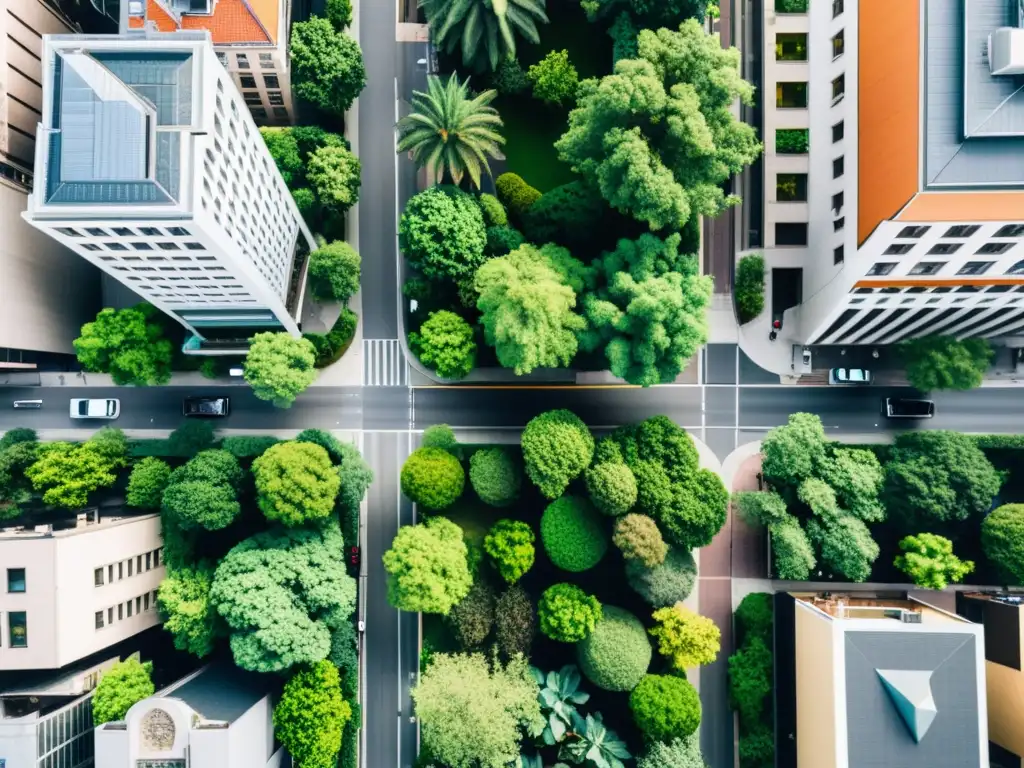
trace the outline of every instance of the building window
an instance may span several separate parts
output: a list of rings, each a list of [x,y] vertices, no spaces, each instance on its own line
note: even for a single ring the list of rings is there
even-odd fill
[[[166,229],[169,236],[180,236],[182,237],[191,235],[187,229],[180,227],[170,227]]]
[[[844,121],[842,120],[832,126],[832,142],[836,143],[843,140],[845,131]]]
[[[94,586],[104,586],[104,570],[102,567],[94,570]]]
[[[140,614],[142,611],[142,600],[141,596],[135,597],[135,610],[136,614]]]
[[[843,98],[845,91],[845,75],[842,74],[832,81],[832,104],[835,105]]]
[[[25,612],[8,612],[8,631],[9,647],[14,648],[24,648],[28,646],[27,627],[27,617]]]
[[[150,551],[145,554],[145,570],[147,571],[151,570],[152,554]]]
[[[1006,274],[1011,275],[1024,275],[1024,260],[1017,262],[1007,270]]]
[[[245,102],[247,106],[262,106],[262,98],[258,92],[256,93],[245,93],[243,96]]]
[[[843,55],[844,51],[844,30],[841,30],[832,38],[833,60]]]
[[[108,250],[115,251],[124,251],[128,250],[127,246],[122,243],[116,242],[108,242],[104,244]]]
[[[833,225],[834,232],[838,232],[844,229],[845,223],[845,217],[841,217],[834,220]]]
[[[967,261],[958,271],[956,275],[980,275],[985,273],[990,267],[994,265],[994,262]]]
[[[227,68],[229,65],[226,53],[221,52],[217,52],[216,55],[218,60],[224,68]],[[219,89],[223,89],[219,80],[217,84]]]
[[[247,54],[236,54],[236,62],[239,69],[250,69]]]
[[[844,204],[844,193],[845,192],[841,191],[832,196],[832,208],[833,212],[838,213],[840,212]]]
[[[142,571],[142,564],[143,560],[142,555],[138,555],[136,559],[136,573],[141,575]]]
[[[7,589],[8,593],[22,593],[26,592],[26,573],[24,568],[9,568],[7,571]]]
[[[776,35],[776,60],[781,61],[807,61],[807,33],[780,33]]]
[[[152,250],[152,246],[146,242],[132,242],[131,244],[133,249],[141,251],[148,251]]]
[[[1024,236],[1024,224],[1010,224],[1002,227],[995,233],[994,237],[1020,237]]]
[[[775,223],[775,238],[777,246],[807,246],[808,223]]]
[[[974,234],[980,229],[980,225],[956,225],[947,229],[943,236],[945,238],[965,238]]]
[[[65,227],[61,227],[56,229],[57,232],[65,236],[70,237],[82,237],[82,235],[74,229]]]
[[[83,243],[82,246],[85,250],[92,252],[101,250],[100,246],[92,243]]]
[[[114,565],[112,564],[108,566],[108,574],[107,583],[113,583],[114,579]]]
[[[257,84],[254,76],[249,75],[241,75],[240,78],[241,89],[257,89]]]
[[[102,610],[95,612],[95,629],[102,629],[104,626],[104,615]]]
[[[259,53],[259,59],[261,67],[265,69],[272,68],[275,66],[273,61],[272,54],[268,53]]]
[[[936,275],[947,262],[919,262],[913,266],[909,272],[910,275]]]
[[[840,245],[834,248],[833,255],[833,260],[834,266],[844,262],[844,245]]]
[[[148,611],[150,607],[150,593],[147,592],[143,597],[144,610]]]
[[[255,119],[267,119],[267,114],[266,109],[262,107],[251,106],[251,110],[252,114]]]
[[[127,562],[127,574],[129,578],[132,577],[133,573],[133,562],[130,558]]]
[[[912,238],[916,239],[921,237],[929,231],[930,226],[908,226],[903,228],[897,236],[897,238]]]
[[[180,247],[176,243],[172,242],[158,242],[157,244],[160,249],[169,251],[172,250],[180,250]]]
[[[284,105],[283,95],[280,91],[268,91],[268,98],[271,105]]]
[[[118,576],[118,580],[122,580],[124,577],[124,565],[123,561],[117,564]]]
[[[832,18],[835,19],[844,12],[844,0],[833,0],[832,7]]]
[[[952,254],[959,250],[962,244],[960,243],[937,243],[930,248],[928,252],[929,255],[947,255]]]
[[[881,262],[873,264],[866,274],[869,276],[881,276],[890,274],[897,265],[895,262]]]
[[[784,202],[807,202],[807,174],[780,174],[777,175],[776,197],[777,201]]]
[[[284,118],[288,116],[288,111],[285,107],[279,106],[274,106],[273,110],[275,117],[279,117]]]
[[[133,608],[132,601],[128,600],[126,604],[127,606],[126,613],[128,618],[133,617]]]
[[[844,175],[844,156],[841,156],[833,159],[833,178],[836,179]]]
[[[154,568],[159,567],[160,563],[161,554],[162,550],[160,549],[154,551]]]
[[[1014,246],[1012,243],[1000,242],[998,243],[986,243],[981,246],[976,253],[978,255],[998,255],[1004,253]]]
[[[808,98],[808,82],[777,82],[776,87],[776,102],[777,108],[784,109],[803,109],[807,108]]]
[[[883,255],[903,255],[909,252],[914,246],[914,244],[892,244],[886,248]]]

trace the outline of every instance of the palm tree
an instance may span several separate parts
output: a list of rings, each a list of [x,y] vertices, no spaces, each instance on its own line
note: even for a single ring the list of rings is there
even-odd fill
[[[425,167],[435,183],[441,183],[446,173],[458,185],[467,173],[475,187],[480,188],[481,170],[490,175],[488,158],[505,159],[499,148],[505,141],[498,131],[502,126],[502,121],[496,110],[488,105],[498,94],[493,90],[488,90],[472,98],[469,97],[468,80],[460,83],[455,73],[445,81],[436,76],[428,76],[428,92],[414,92],[412,101],[413,112],[398,122],[399,140],[397,148],[398,152],[410,151],[418,167]]]
[[[451,54],[461,47],[463,63],[477,71],[495,70],[504,58],[516,55],[516,33],[535,45],[540,40],[536,22],[547,23],[545,0],[419,0],[426,15],[435,43]]]

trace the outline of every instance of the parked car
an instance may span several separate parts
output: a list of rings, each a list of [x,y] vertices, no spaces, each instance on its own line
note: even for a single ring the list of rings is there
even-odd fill
[[[349,546],[349,563],[355,567],[359,567],[361,560],[361,554],[359,546]]]
[[[885,398],[882,402],[882,414],[888,418],[902,418],[913,419],[933,417],[935,408],[933,401],[920,399],[892,398]]]
[[[183,402],[183,415],[187,417],[227,417],[230,412],[230,401],[228,397],[186,397]]]
[[[70,399],[70,417],[76,419],[106,419],[110,420],[118,418],[120,410],[120,404],[118,399],[108,398],[101,398],[97,399]]]
[[[870,384],[871,380],[871,373],[869,370],[856,368],[832,368],[829,373],[829,383],[833,385],[852,384]]]

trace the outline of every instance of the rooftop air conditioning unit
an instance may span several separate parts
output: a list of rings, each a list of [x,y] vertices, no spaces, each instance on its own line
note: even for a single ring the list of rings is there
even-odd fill
[[[1024,28],[1003,27],[995,30],[988,38],[988,56],[990,71],[993,76],[1002,75],[1024,75]]]
[[[918,624],[922,623],[922,615],[920,612],[912,611],[903,611],[901,614],[901,622],[909,624]]]

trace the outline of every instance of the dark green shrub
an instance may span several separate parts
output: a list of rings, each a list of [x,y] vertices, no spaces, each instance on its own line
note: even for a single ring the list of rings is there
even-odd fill
[[[213,446],[215,439],[214,428],[209,422],[200,420],[190,420],[184,422],[180,427],[172,432],[167,439],[167,445],[168,455],[184,458],[191,458],[201,451],[205,450]]]
[[[269,436],[232,436],[224,439],[221,444],[221,448],[229,452],[238,459],[250,459],[258,457],[270,447],[280,441],[276,438]]]
[[[735,612],[735,621],[737,636],[737,646],[742,645],[749,638],[759,638],[769,647],[772,643],[773,619],[773,596],[769,593],[750,593],[744,597]]]
[[[611,691],[629,691],[636,687],[646,673],[652,657],[652,649],[643,625],[634,615],[620,608],[604,605],[601,619],[592,632],[576,645],[578,663],[583,674],[593,683],[603,689]]]
[[[649,739],[660,741],[669,741],[675,738],[688,736],[696,731],[701,722],[701,707],[699,697],[693,685],[683,678],[667,675],[645,675],[630,694],[629,703],[636,724]]]
[[[463,650],[469,650],[479,647],[486,639],[490,633],[495,621],[496,600],[494,591],[486,581],[478,578],[465,598],[453,607],[447,617],[447,621],[456,641]]]
[[[1000,569],[1010,584],[1019,585],[1024,583],[1024,504],[1004,504],[993,511],[983,520],[981,528],[981,543],[986,557]]]
[[[613,63],[625,59],[636,59],[638,55],[638,45],[637,40],[638,30],[632,18],[628,12],[622,11],[616,18],[607,31],[613,42]]]
[[[759,254],[749,254],[741,259],[737,267],[735,279],[735,300],[740,322],[745,323],[755,319],[764,309],[764,282],[765,276],[764,257]]]
[[[446,424],[437,424],[426,428],[423,433],[421,440],[421,447],[430,447],[439,448],[446,451],[461,459],[461,451],[459,447],[457,439],[452,428]]]
[[[524,215],[541,196],[540,192],[525,182],[518,174],[508,172],[500,175],[496,180],[495,184],[498,198],[505,205],[507,210],[519,221]]]
[[[522,469],[519,461],[505,448],[492,447],[476,451],[470,458],[469,476],[472,487],[482,501],[492,506],[503,507],[510,505],[518,499],[522,482]]]
[[[14,428],[6,431],[0,439],[0,452],[16,444],[27,442],[38,442],[37,434],[35,430],[28,428]]]
[[[321,301],[336,301],[345,302],[360,289],[361,257],[352,246],[343,241],[336,241],[315,250],[310,256],[308,271],[309,286],[314,296]]]
[[[437,448],[418,448],[406,459],[401,471],[401,484],[402,492],[415,503],[419,504],[430,510],[442,510],[454,503],[461,495],[464,488],[465,474],[459,461],[448,452]]]
[[[599,463],[589,468],[585,474],[587,490],[590,497],[597,509],[607,515],[614,516],[624,515],[636,504],[638,491],[636,479],[627,465],[619,463]]]
[[[670,547],[663,563],[647,568],[639,559],[630,559],[626,561],[626,575],[628,584],[649,604],[655,608],[666,607],[686,599],[693,589],[696,578],[696,565],[690,552],[674,547]]]
[[[126,503],[134,507],[148,509],[160,509],[162,497],[170,478],[171,470],[167,463],[157,458],[149,457],[144,459],[133,467],[129,480],[126,496]]]
[[[487,254],[496,257],[504,256],[517,248],[525,242],[524,236],[517,230],[508,226],[492,226],[487,228]]]
[[[739,737],[739,746],[740,768],[775,768],[775,746],[774,733],[768,725],[760,725],[747,733],[741,733]]]
[[[337,32],[341,32],[350,26],[352,19],[352,7],[351,0],[326,0],[325,9],[325,16],[332,24]]]
[[[739,713],[742,728],[749,730],[756,727],[764,713],[770,710],[769,700],[772,688],[773,666],[773,659],[771,650],[760,638],[752,637],[735,653],[729,657],[728,664],[730,707]]]
[[[523,92],[530,86],[524,71],[514,56],[510,55],[499,63],[498,67],[490,77],[490,85],[502,95],[515,95]]]
[[[315,368],[324,368],[338,361],[350,346],[354,337],[358,321],[358,315],[346,306],[341,312],[328,334],[310,333],[302,335],[314,345],[316,355]]]
[[[506,226],[508,223],[507,215],[503,205],[496,197],[490,194],[484,193],[479,196],[478,201],[487,227]]]
[[[554,242],[574,250],[586,248],[602,230],[602,221],[608,210],[599,193],[579,180],[552,189],[542,194],[523,216],[522,222],[524,235],[531,242],[540,244]]]
[[[455,187],[442,185],[429,188],[412,197],[406,205],[399,224],[399,245],[409,264],[420,271],[426,279],[456,281],[471,277],[485,260],[486,230],[482,213],[475,197]]]
[[[809,129],[777,129],[776,134],[775,149],[777,154],[804,154],[808,152],[809,148]]]
[[[541,520],[541,537],[545,550],[553,564],[560,569],[572,572],[581,572],[593,567],[602,559],[608,549],[608,537],[599,515],[589,501],[578,497],[566,496],[551,503],[546,509]]]

